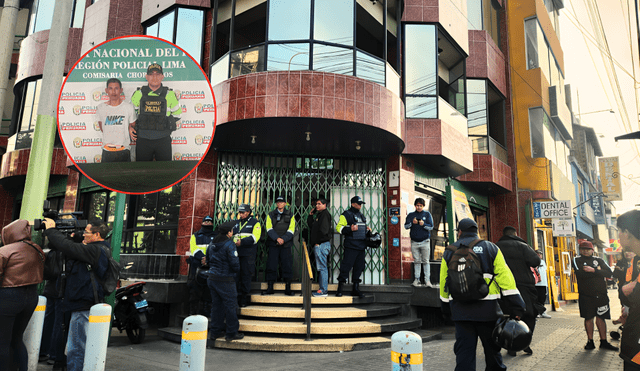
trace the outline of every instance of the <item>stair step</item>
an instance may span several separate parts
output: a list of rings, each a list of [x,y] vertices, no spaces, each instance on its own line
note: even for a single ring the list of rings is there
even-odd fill
[[[349,335],[376,334],[420,327],[421,323],[421,319],[412,319],[408,317],[392,317],[394,318],[374,319],[367,321],[337,322],[311,322],[311,334],[334,335]],[[240,319],[240,332],[247,332],[273,333],[282,334],[306,334],[307,327],[302,321],[290,322],[270,321],[247,319]]]
[[[229,349],[246,350],[276,351],[287,352],[328,352],[351,351],[386,348],[390,347],[390,336],[371,336],[336,338],[322,338],[316,335],[310,341],[306,341],[304,337],[291,337],[257,336],[246,334],[243,339],[230,342],[226,342],[223,337],[215,340],[207,340],[207,346],[212,347]],[[179,343],[181,342],[181,328],[178,327],[158,328],[158,335],[168,340]],[[423,330],[414,331],[419,334],[424,342],[440,339],[442,338],[442,334],[438,332]]]
[[[279,291],[284,291],[286,286],[285,283],[274,283],[274,290]],[[292,283],[291,286],[292,290],[297,291],[302,291],[302,283]],[[329,291],[333,291],[333,292],[337,291],[338,284],[328,284],[327,289]],[[263,281],[260,285],[260,290],[266,290],[268,287],[268,283]],[[313,282],[312,287],[312,291],[316,291],[319,290],[319,284]],[[351,285],[345,285],[345,290],[347,286],[351,289]]]
[[[317,319],[355,318],[368,318],[395,315],[400,313],[402,307],[395,305],[371,304],[371,305],[352,307],[316,307],[311,309],[311,319]],[[302,308],[252,305],[244,308],[240,308],[239,314],[244,316],[274,318],[291,318],[304,319],[306,313]]]
[[[303,304],[303,297],[298,294],[293,296],[287,296],[282,293],[276,293],[272,295],[265,295],[255,294],[251,295],[251,304],[255,304],[259,303],[264,304]],[[326,297],[311,297],[311,304],[357,304],[374,303],[374,295],[368,295],[362,298],[345,295],[341,297],[337,297],[334,295],[330,295]]]

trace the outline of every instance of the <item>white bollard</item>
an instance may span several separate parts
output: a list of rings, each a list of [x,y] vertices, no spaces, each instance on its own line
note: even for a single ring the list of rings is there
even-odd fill
[[[33,371],[37,369],[44,319],[47,300],[44,296],[38,296],[38,303],[32,316],[27,326],[23,335],[23,341],[28,353],[28,370]]]
[[[101,371],[105,369],[106,357],[108,341],[111,328],[111,319],[112,307],[108,304],[103,303],[92,306],[90,310],[89,321],[87,333],[83,371]]]
[[[205,361],[208,323],[208,319],[201,315],[193,315],[186,318],[183,323],[182,332],[180,363],[180,371],[205,371]]]
[[[422,371],[423,360],[422,347],[422,338],[417,334],[410,331],[400,331],[393,334],[391,340],[391,352],[392,370],[395,371],[405,370],[418,371]]]

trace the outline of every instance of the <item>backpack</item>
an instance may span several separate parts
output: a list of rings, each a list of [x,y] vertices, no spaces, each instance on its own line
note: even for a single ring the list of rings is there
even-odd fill
[[[449,245],[445,248],[454,252],[448,264],[448,275],[446,281],[446,287],[449,293],[454,300],[462,302],[469,302],[479,300],[487,296],[489,292],[489,287],[493,281],[493,277],[488,285],[483,276],[482,266],[479,258],[473,251],[473,247],[483,240],[477,239],[467,246],[463,245],[459,247],[453,245]]]
[[[541,282],[541,276],[537,268],[530,267],[531,270],[534,278],[534,284]]]
[[[101,302],[97,294],[97,289],[95,285],[96,280],[99,282],[103,289],[105,296],[112,294],[116,289],[119,281],[119,277],[121,269],[122,269],[120,263],[115,260],[111,255],[109,250],[102,242],[100,246],[107,256],[108,258],[108,263],[106,271],[103,279],[101,280],[96,278],[94,274],[92,269],[90,269],[90,273],[91,277],[94,294],[94,298],[96,303]]]

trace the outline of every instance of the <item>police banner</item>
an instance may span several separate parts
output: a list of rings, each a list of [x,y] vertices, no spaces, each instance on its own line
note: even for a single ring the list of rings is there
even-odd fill
[[[103,136],[97,113],[100,104],[109,100],[105,85],[109,79],[115,78],[122,82],[122,95],[124,102],[131,102],[131,97],[138,89],[148,85],[146,78],[148,66],[155,63],[161,66],[163,76],[162,85],[173,91],[181,109],[180,119],[176,124],[176,130],[171,132],[171,157],[173,161],[188,160],[200,160],[205,154],[213,136],[215,121],[215,102],[212,90],[200,67],[185,53],[171,44],[158,39],[141,37],[112,40],[88,52],[75,66],[65,81],[59,99],[58,119],[60,135],[70,157],[77,163],[101,163]],[[135,162],[135,141],[131,141],[131,160]]]

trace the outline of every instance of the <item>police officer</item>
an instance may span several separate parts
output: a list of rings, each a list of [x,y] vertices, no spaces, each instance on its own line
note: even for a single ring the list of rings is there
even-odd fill
[[[262,295],[270,295],[274,293],[274,283],[277,279],[278,265],[279,263],[282,269],[282,277],[286,283],[285,295],[291,296],[294,295],[291,289],[292,269],[292,261],[291,248],[296,227],[296,222],[292,212],[286,206],[286,202],[283,196],[279,196],[276,200],[276,208],[268,214],[266,222],[267,241],[266,242],[268,253],[266,272],[268,287]]]
[[[349,272],[353,268],[352,277],[353,288],[351,294],[353,296],[364,297],[364,294],[359,290],[360,276],[364,270],[365,262],[366,234],[370,229],[366,224],[366,219],[360,210],[365,203],[360,196],[354,196],[351,200],[351,208],[343,212],[336,227],[336,231],[345,236],[344,243],[344,253],[340,268],[340,274],[338,278],[339,283],[336,295],[338,297],[342,297],[343,285],[347,280]]]
[[[146,77],[148,85],[139,88],[131,97],[131,102],[138,113],[138,118],[135,124],[136,154],[136,161],[172,161],[171,138],[171,132],[177,129],[176,123],[180,118],[182,111],[175,93],[161,83],[164,77],[161,64],[153,63],[148,66]]]
[[[255,272],[255,263],[257,251],[257,244],[260,239],[261,233],[261,226],[257,219],[251,215],[252,211],[250,205],[246,204],[241,204],[238,209],[238,219],[233,229],[234,240],[237,248],[240,264],[240,271],[237,280],[239,300],[240,307],[246,307],[250,299],[251,279]]]
[[[201,259],[205,256],[207,247],[217,235],[213,228],[213,219],[208,215],[202,219],[201,228],[191,236],[190,243],[190,257],[188,260],[190,266],[189,268],[187,284],[188,284],[190,295],[189,303],[190,307],[190,314],[200,314],[200,304],[203,299],[207,299],[205,294],[208,292],[207,285],[207,272],[203,271],[198,274],[198,269],[201,265]]]

